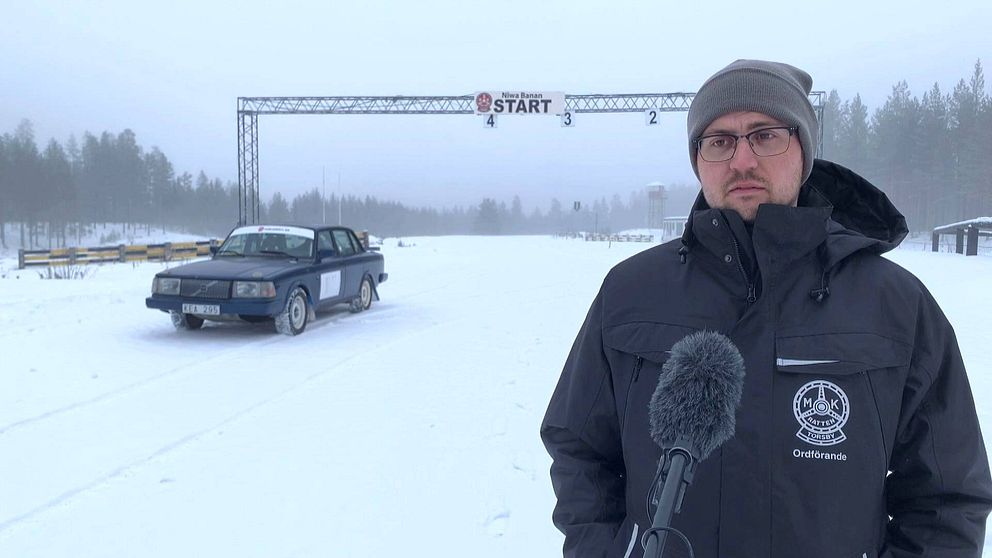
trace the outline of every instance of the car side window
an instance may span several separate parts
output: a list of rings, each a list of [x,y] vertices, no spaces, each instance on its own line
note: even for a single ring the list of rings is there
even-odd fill
[[[334,247],[331,236],[331,232],[329,230],[325,230],[318,233],[318,250],[321,251],[329,250],[333,252],[334,251]]]
[[[294,256],[304,258],[312,257],[312,251],[313,241],[314,240],[298,236],[287,236],[286,245],[286,252]]]
[[[363,244],[357,237],[353,231],[349,235],[351,238],[353,243],[356,248],[356,252],[361,252],[365,249]]]
[[[350,256],[356,253],[355,247],[352,243],[347,231],[343,230],[333,230],[332,233],[339,250],[339,254],[342,256]]]

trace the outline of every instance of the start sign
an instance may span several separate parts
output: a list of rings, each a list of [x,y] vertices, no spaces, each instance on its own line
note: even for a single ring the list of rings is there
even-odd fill
[[[499,115],[532,114],[550,115],[561,114],[565,107],[565,94],[561,92],[490,91],[489,91],[475,93],[475,113],[481,115]]]

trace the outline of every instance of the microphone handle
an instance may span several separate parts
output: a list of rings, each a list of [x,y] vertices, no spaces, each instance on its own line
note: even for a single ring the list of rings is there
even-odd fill
[[[652,529],[670,526],[672,517],[675,512],[676,507],[680,502],[685,489],[691,479],[691,471],[692,459],[689,452],[677,446],[671,449],[667,458],[670,464],[664,483],[661,495],[653,518]],[[668,532],[664,530],[650,532],[648,537],[643,558],[661,558]]]

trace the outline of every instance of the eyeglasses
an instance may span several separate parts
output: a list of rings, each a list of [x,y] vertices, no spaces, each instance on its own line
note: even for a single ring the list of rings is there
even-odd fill
[[[745,135],[717,134],[699,137],[695,141],[698,152],[703,160],[709,162],[722,162],[732,159],[735,155],[739,139],[745,138],[755,155],[763,157],[775,156],[784,153],[789,149],[792,135],[797,131],[799,127],[771,127],[755,130]]]

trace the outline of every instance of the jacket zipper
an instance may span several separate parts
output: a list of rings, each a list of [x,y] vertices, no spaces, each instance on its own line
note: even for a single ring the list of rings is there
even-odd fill
[[[622,434],[627,420],[628,410],[631,394],[634,385],[637,381],[644,359],[640,356],[636,356],[632,379],[628,387],[626,395],[623,417],[620,427],[621,434]]]
[[[635,522],[633,526],[631,537],[628,546],[624,555],[624,558],[629,558],[632,552],[637,541],[637,537],[639,530],[639,525]]]
[[[742,258],[739,244],[735,237],[731,234],[731,238],[735,247],[737,258],[737,265],[744,279],[747,286],[748,294],[746,300],[748,304],[752,304],[756,302],[755,287],[742,265]]]

